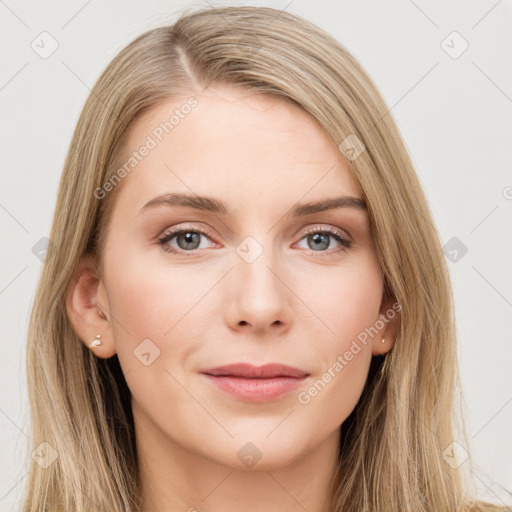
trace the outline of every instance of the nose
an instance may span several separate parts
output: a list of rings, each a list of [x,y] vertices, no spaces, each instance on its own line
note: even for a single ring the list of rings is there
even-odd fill
[[[243,329],[254,334],[262,334],[270,330],[274,335],[279,334],[290,328],[292,318],[290,300],[292,293],[287,285],[283,270],[274,260],[272,256],[264,251],[255,261],[249,263],[238,257],[230,274],[227,293],[228,301],[226,309],[226,320],[229,326],[235,330]]]

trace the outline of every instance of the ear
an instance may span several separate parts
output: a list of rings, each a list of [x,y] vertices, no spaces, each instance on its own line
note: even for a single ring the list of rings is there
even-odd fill
[[[374,325],[378,329],[378,333],[372,338],[372,356],[381,355],[387,353],[393,346],[400,321],[400,312],[402,308],[401,304],[391,297],[383,298],[379,312],[379,318]]]
[[[66,292],[66,310],[71,325],[82,342],[98,356],[104,358],[110,357],[116,353],[111,324],[107,318],[106,312],[110,310],[104,284],[98,276],[96,261],[92,255],[85,255],[80,260]],[[96,339],[96,334],[100,334],[102,345],[90,347],[91,342]]]

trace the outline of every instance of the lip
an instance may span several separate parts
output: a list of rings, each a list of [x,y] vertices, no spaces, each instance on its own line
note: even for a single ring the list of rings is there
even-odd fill
[[[307,373],[297,368],[282,364],[274,363],[266,364],[258,367],[248,363],[237,363],[204,370],[200,370],[203,373],[215,376],[224,376],[250,378],[264,378],[287,377],[301,378],[307,376]]]
[[[258,367],[245,363],[239,363],[200,371],[212,383],[221,390],[240,400],[253,403],[270,401],[286,394],[300,386],[309,374],[299,369],[286,365],[274,363]]]

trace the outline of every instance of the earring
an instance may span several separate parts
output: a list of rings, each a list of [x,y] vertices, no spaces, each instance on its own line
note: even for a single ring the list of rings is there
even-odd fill
[[[96,339],[95,339],[90,343],[89,347],[91,348],[95,348],[95,347],[103,345],[103,344],[100,339],[100,334],[98,334],[97,336],[96,334]]]
[[[383,338],[381,342],[381,343],[385,343],[385,338]]]

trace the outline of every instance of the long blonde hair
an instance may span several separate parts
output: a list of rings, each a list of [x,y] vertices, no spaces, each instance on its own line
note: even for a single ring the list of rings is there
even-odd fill
[[[453,300],[447,267],[429,208],[395,122],[372,80],[349,52],[331,36],[299,16],[269,8],[247,6],[203,9],[183,14],[173,25],[152,29],[137,37],[112,60],[95,84],[81,114],[69,148],[61,179],[48,249],[32,311],[28,333],[27,368],[32,424],[31,446],[27,458],[29,472],[24,511],[137,511],[140,505],[140,486],[130,394],[116,355],[108,359],[97,358],[79,340],[66,315],[65,297],[79,259],[87,252],[95,256],[101,269],[102,252],[114,201],[123,183],[101,199],[94,192],[112,177],[130,125],[140,115],[163,100],[200,91],[211,84],[232,84],[263,94],[272,94],[306,111],[347,159],[364,192],[387,293],[402,306],[396,342],[379,371],[371,374],[356,408],[341,427],[342,442],[338,469],[332,483],[332,511],[341,512],[399,511],[422,512],[497,510],[501,508],[472,500],[466,493],[460,468],[451,468],[443,454],[456,439],[467,447],[465,432],[454,438],[457,405],[455,390],[459,390]],[[354,160],[346,150],[347,143],[365,149]],[[44,464],[32,452],[35,448]]]

